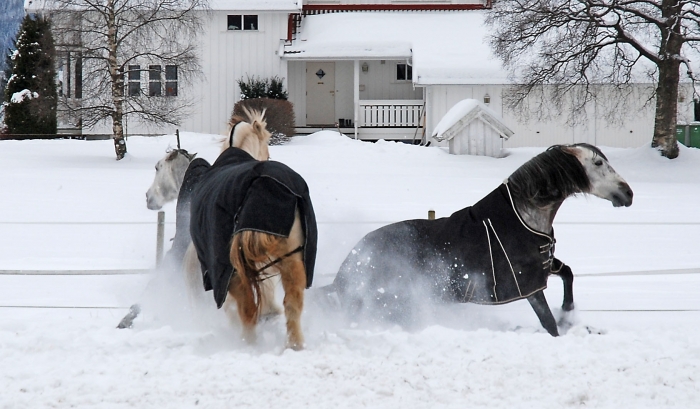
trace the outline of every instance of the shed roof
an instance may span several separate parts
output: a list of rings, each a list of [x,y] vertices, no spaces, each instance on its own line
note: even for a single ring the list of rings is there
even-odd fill
[[[515,133],[505,124],[500,116],[484,104],[475,99],[464,99],[456,104],[447,112],[436,126],[433,132],[432,137],[439,141],[449,140],[453,138],[463,129],[468,125],[475,120],[480,120],[496,131],[499,135],[507,140]]]
[[[487,29],[484,25],[484,12],[477,10],[467,11],[429,12],[355,12],[314,15],[305,17],[296,41],[285,49],[284,58],[312,60],[325,59],[397,59],[412,58],[414,81],[417,85],[446,84],[493,84],[508,83],[507,74],[499,60],[494,57],[486,41]]]

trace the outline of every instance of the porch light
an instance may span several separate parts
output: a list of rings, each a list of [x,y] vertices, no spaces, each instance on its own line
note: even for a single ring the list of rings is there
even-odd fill
[[[364,62],[361,67],[363,73],[367,73],[369,69],[368,63]]]
[[[490,104],[490,96],[488,93],[484,95],[483,100],[484,104],[486,104],[486,105]]]

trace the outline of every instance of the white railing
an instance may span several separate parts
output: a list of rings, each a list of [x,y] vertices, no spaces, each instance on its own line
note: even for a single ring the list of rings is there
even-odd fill
[[[420,126],[423,107],[423,100],[361,100],[359,103],[360,107],[359,112],[360,116],[358,125],[362,127],[415,127]]]

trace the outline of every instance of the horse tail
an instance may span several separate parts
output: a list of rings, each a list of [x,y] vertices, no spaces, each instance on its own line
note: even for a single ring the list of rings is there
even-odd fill
[[[256,231],[244,231],[238,233],[234,236],[230,250],[230,260],[241,281],[241,285],[244,290],[246,304],[254,307],[255,311],[259,312],[262,304],[260,284],[264,277],[263,272],[259,270],[259,266],[269,262],[269,255],[279,253],[283,238],[278,236]]]

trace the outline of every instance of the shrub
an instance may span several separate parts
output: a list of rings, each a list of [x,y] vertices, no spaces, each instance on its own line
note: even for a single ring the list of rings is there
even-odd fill
[[[234,116],[246,117],[243,110],[243,107],[260,111],[265,110],[265,116],[268,131],[272,134],[271,144],[278,144],[282,142],[287,138],[293,136],[295,131],[295,120],[293,106],[291,102],[285,100],[266,98],[243,99],[235,104],[231,119],[232,122]]]
[[[241,99],[243,100],[261,98],[266,98],[282,100],[288,100],[288,93],[284,90],[283,79],[276,76],[270,78],[248,77],[245,81],[242,79],[237,80],[241,94]]]

